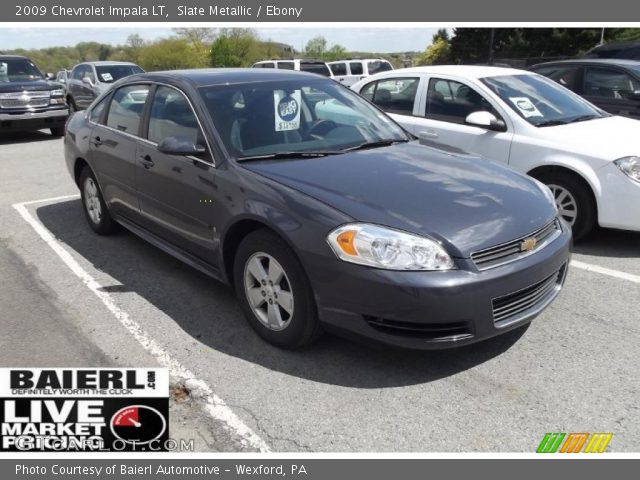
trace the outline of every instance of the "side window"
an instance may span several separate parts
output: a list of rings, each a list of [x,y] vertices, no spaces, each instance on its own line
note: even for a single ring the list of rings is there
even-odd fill
[[[329,66],[333,74],[333,75],[338,76],[347,75],[347,71],[346,64],[344,63],[337,63],[333,64],[329,64]]]
[[[485,98],[470,87],[466,85],[456,81],[444,79],[432,78],[429,82],[426,103],[425,117],[431,119],[455,123],[464,124],[467,116],[471,113],[478,111],[486,111],[492,113],[500,120],[501,116]]]
[[[547,77],[555,81],[561,85],[574,91],[576,91],[578,84],[578,75],[580,67],[578,66],[548,66],[536,70],[535,72],[539,74]]]
[[[295,68],[294,62],[286,61],[284,62],[278,62],[278,69],[294,70]]]
[[[372,102],[375,89],[377,82],[371,82],[363,87],[360,92],[361,97],[362,96]]]
[[[74,68],[72,72],[71,77],[76,80],[81,80],[82,76],[82,71],[83,67],[82,65]]]
[[[262,68],[275,68],[275,64],[272,62],[267,62],[269,63],[265,63],[261,64]]]
[[[385,61],[369,61],[367,64],[368,70],[368,74],[371,75],[382,72],[391,70],[393,69],[389,62]]]
[[[372,101],[378,106],[386,112],[412,116],[417,89],[419,82],[419,78],[391,78],[384,80],[379,80],[373,93]]]
[[[640,90],[640,83],[625,73],[621,71],[611,69],[592,67],[585,68],[584,87],[584,95],[594,96],[615,99],[628,99],[633,92]]]
[[[351,74],[354,75],[362,75],[363,73],[363,67],[361,62],[350,62],[350,66]]]
[[[106,126],[134,135],[138,135],[141,117],[149,91],[149,86],[145,85],[130,85],[118,89],[112,97],[106,122]]]
[[[108,97],[99,102],[96,106],[92,108],[91,112],[89,117],[91,122],[98,123],[99,123],[106,106],[108,102]]]
[[[171,137],[177,137],[185,139],[194,144],[204,145],[205,142],[196,117],[188,101],[182,93],[170,87],[160,86],[156,91],[152,104],[149,118],[148,139],[155,143],[159,143],[166,138]]]

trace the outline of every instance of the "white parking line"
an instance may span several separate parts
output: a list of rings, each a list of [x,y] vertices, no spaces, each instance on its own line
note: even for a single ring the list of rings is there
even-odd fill
[[[571,260],[570,265],[572,267],[595,273],[597,273],[624,280],[640,284],[640,276],[624,272],[595,265],[574,260]]]
[[[198,378],[189,370],[183,366],[157,342],[125,311],[119,308],[111,296],[107,293],[101,290],[102,286],[87,272],[80,265],[47,228],[28,212],[26,205],[59,201],[65,199],[77,198],[79,195],[72,195],[19,203],[12,206],[69,268],[102,302],[107,308],[145,350],[155,357],[159,364],[168,369],[170,374],[175,378],[184,380],[187,387],[192,389],[203,397],[206,403],[206,409],[213,418],[221,422],[236,435],[240,437],[243,443],[262,452],[270,452],[268,445],[243,422],[225,403],[221,398],[217,396],[206,382]]]

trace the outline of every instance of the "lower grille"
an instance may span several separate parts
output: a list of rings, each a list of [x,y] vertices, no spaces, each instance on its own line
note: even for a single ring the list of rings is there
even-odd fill
[[[371,327],[383,333],[394,335],[428,339],[431,340],[458,340],[473,336],[468,324],[465,322],[461,322],[434,324],[427,324],[401,321],[365,315],[364,318]]]
[[[540,306],[546,303],[554,294],[561,284],[564,276],[565,265],[560,270],[537,283],[521,290],[500,297],[494,298],[492,302],[494,323],[498,324],[511,319],[529,310]]]

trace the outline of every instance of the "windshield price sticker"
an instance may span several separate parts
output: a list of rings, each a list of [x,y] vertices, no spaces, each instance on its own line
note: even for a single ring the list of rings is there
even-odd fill
[[[108,82],[113,81],[113,78],[111,74],[111,73],[106,72],[108,73],[105,73],[101,74],[101,77],[103,81]]]
[[[0,451],[165,451],[169,437],[168,426],[168,398],[169,392],[168,373],[166,369],[84,369],[0,369]]]
[[[534,117],[543,117],[542,113],[541,113],[528,97],[509,97],[509,99],[514,105],[522,114],[525,118]]]
[[[282,91],[274,91],[275,126],[275,131],[287,131],[299,129],[300,125],[301,90],[295,90],[288,94]]]

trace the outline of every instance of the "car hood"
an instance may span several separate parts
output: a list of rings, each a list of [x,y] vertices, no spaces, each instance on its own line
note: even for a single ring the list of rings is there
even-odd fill
[[[23,81],[15,82],[4,82],[0,83],[0,93],[6,93],[28,91],[47,91],[64,88],[60,83],[52,82],[42,79],[42,80]]]
[[[552,220],[556,211],[535,181],[496,163],[476,157],[451,154],[412,143],[319,158],[252,162],[241,165],[246,168],[313,197],[337,209],[358,221],[384,225],[421,235],[431,236],[446,243],[451,253],[459,257],[467,257],[474,251],[515,239],[528,234]]]
[[[578,153],[590,157],[594,157],[604,161],[609,162],[625,156],[640,155],[640,146],[638,142],[640,135],[640,121],[620,116],[612,116],[564,125],[538,128],[543,136],[557,145],[560,150]]]

